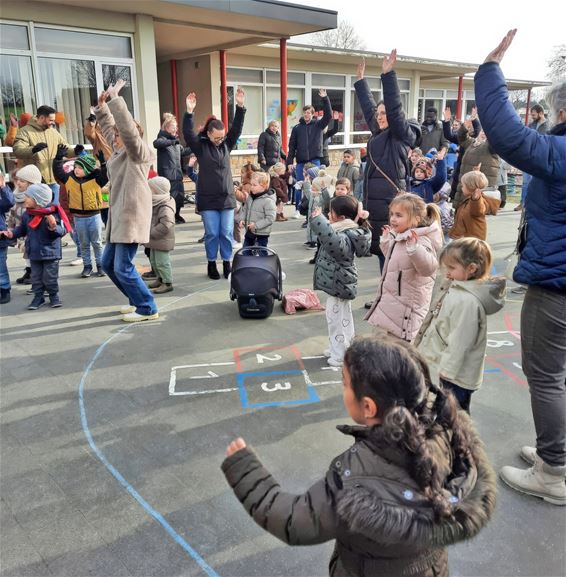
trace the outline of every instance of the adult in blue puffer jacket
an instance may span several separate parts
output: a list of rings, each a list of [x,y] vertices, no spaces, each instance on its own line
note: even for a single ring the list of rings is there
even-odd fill
[[[566,82],[555,85],[548,94],[547,99],[556,124],[546,136],[523,125],[508,98],[506,83],[499,65],[516,32],[512,29],[479,69],[475,77],[475,95],[481,122],[493,149],[507,162],[532,175],[525,210],[525,225],[521,233],[520,257],[513,279],[528,286],[521,315],[522,366],[530,387],[532,409],[537,438],[535,447],[522,447],[521,456],[534,467],[526,470],[505,466],[501,472],[502,479],[516,490],[537,496],[553,504],[566,506],[566,486],[564,482],[566,471],[566,180]]]

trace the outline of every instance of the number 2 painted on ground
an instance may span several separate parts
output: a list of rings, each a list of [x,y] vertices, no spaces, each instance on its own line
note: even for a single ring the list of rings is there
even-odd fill
[[[273,356],[271,357],[267,355],[257,354],[256,353],[256,357],[258,364],[263,364],[266,360],[269,361],[277,361],[282,359],[281,355],[277,354],[273,354]]]
[[[273,392],[279,390],[287,390],[291,389],[292,386],[290,382],[276,383],[271,384],[267,382],[265,382],[261,384],[261,388],[266,392]]]

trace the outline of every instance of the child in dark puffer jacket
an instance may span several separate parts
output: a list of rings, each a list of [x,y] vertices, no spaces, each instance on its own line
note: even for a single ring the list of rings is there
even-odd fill
[[[427,365],[415,349],[390,337],[372,336],[356,339],[345,354],[343,374],[343,399],[347,412],[359,426],[338,426],[340,431],[355,438],[354,445],[333,460],[327,474],[302,495],[286,493],[243,439],[238,438],[229,445],[222,468],[237,497],[259,526],[290,545],[312,545],[336,539],[329,569],[331,577],[370,576],[448,577],[447,546],[473,537],[487,524],[495,508],[496,482],[494,473],[468,416],[457,408],[454,397],[431,384]]]

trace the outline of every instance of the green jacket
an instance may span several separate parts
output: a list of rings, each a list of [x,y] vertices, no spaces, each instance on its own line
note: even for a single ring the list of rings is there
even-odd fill
[[[60,143],[67,146],[66,156],[70,156],[74,155],[74,148],[69,145],[58,131],[52,127],[45,129],[38,124],[36,117],[32,117],[26,126],[18,130],[13,145],[13,151],[16,157],[22,161],[23,166],[33,164],[37,166],[46,184],[52,184],[56,182],[52,167],[53,160],[57,153],[57,148]],[[47,147],[35,154],[32,152],[32,148],[39,143],[47,143]]]

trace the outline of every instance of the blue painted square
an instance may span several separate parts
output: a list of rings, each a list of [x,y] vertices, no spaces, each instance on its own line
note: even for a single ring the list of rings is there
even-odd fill
[[[241,373],[236,375],[242,407],[245,409],[252,408],[259,408],[281,406],[292,406],[308,404],[321,401],[320,400],[314,386],[303,381],[307,396],[306,398],[281,401],[276,401],[256,403],[249,402],[248,393],[246,389],[246,379],[253,377],[264,377],[271,380],[274,376],[299,376],[303,377],[303,371],[299,370],[292,371],[267,372]],[[276,395],[276,391],[265,392],[265,395]]]

